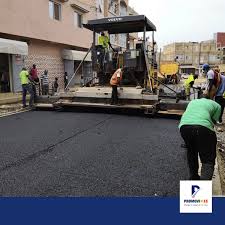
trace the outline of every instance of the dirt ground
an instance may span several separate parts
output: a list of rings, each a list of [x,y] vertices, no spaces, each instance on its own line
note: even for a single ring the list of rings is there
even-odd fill
[[[218,151],[217,153],[218,167],[220,175],[222,190],[222,194],[225,195],[225,125],[221,125],[223,126],[216,127],[218,128],[216,129],[220,131],[217,131],[218,143]],[[225,120],[225,117],[224,118]]]

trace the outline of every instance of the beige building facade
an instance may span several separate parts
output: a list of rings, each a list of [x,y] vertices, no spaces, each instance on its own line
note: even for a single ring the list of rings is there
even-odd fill
[[[71,77],[74,72],[76,61],[80,60],[79,54],[73,58],[63,58],[62,53],[65,49],[72,51],[86,51],[91,46],[92,38],[92,33],[86,29],[84,29],[82,24],[86,21],[97,17],[97,3],[93,0],[37,0],[9,0],[5,1],[0,1],[0,46],[3,41],[5,46],[0,49],[0,78],[7,77],[8,86],[6,91],[17,92],[21,90],[19,79],[18,75],[22,67],[26,66],[29,70],[33,64],[37,64],[38,74],[40,76],[46,68],[49,72],[50,86],[53,82],[55,77],[58,77],[60,88],[64,89],[64,73],[68,72]],[[5,44],[5,40],[13,41],[17,41],[18,45],[21,43],[27,45],[27,52],[22,55],[18,49],[18,52],[9,50],[12,46]],[[19,48],[15,43],[14,49]],[[7,74],[6,76],[2,74]]]
[[[161,62],[171,62],[176,61],[180,64],[181,72],[182,73],[192,73],[197,72],[202,65],[206,63],[211,64],[209,65],[214,66],[220,63],[220,56],[219,58],[220,53],[216,47],[216,43],[213,39],[208,41],[196,42],[183,42],[175,43],[164,46],[161,57]]]
[[[127,0],[104,0],[104,16],[107,17],[126,16],[128,15],[129,1]],[[117,47],[127,48],[127,35],[125,34],[112,34],[114,35],[110,35],[110,40],[113,45]]]
[[[19,73],[24,66],[29,70],[33,64],[37,64],[38,73],[39,77],[47,68],[49,75],[50,87],[53,83],[56,76],[59,80],[59,84],[61,89],[65,88],[64,79],[65,72],[67,72],[69,78],[71,78],[82,59],[92,44],[93,37],[91,32],[82,26],[89,20],[106,17],[123,16],[128,15],[128,0],[36,0],[9,0],[0,2],[0,92],[16,92],[21,91],[21,87],[19,79]],[[92,70],[91,57],[89,56],[79,71],[74,83],[79,83],[81,79],[81,75],[85,73],[91,76]],[[111,42],[117,46],[126,47],[127,34],[121,34],[119,35],[110,35]],[[1,85],[3,79],[7,85]],[[20,46],[23,46],[23,51],[21,51]]]

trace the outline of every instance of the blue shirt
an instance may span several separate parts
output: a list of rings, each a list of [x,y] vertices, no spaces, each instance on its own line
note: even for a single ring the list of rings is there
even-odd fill
[[[221,75],[221,83],[217,91],[216,96],[223,96],[223,95],[225,91],[225,76]]]

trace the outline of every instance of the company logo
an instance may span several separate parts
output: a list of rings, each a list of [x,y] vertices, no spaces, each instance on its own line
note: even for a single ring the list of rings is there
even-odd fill
[[[110,22],[118,22],[124,20],[121,18],[111,18],[107,20]]]
[[[200,187],[196,185],[192,185],[192,198],[195,198],[197,194],[200,190]]]
[[[183,213],[212,213],[212,181],[181,181],[180,184],[180,212]]]

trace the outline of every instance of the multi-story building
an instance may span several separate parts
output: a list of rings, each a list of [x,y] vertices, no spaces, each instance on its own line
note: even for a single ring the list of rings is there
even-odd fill
[[[91,32],[83,27],[83,23],[85,23],[89,20],[98,18],[128,15],[128,0],[36,0],[9,0],[0,2],[0,81],[7,80],[8,84],[8,91],[13,92],[21,91],[21,87],[19,79],[19,73],[23,67],[31,68],[33,64],[37,65],[39,76],[47,69],[49,73],[50,86],[53,82],[55,77],[59,78],[60,89],[64,88],[64,75],[67,71],[69,79],[72,76],[89,48],[90,48],[93,40]],[[89,54],[75,78],[74,83],[79,83],[81,74],[92,74],[91,57]],[[126,33],[119,35],[110,35],[111,41],[114,45],[126,48],[127,37]]]
[[[199,70],[201,66],[205,63],[212,65],[210,66],[214,66],[220,63],[219,52],[217,48],[216,43],[213,39],[208,41],[196,42],[185,42],[175,43],[164,46],[161,58],[161,61],[167,62],[176,61],[180,64],[181,72],[182,73],[194,73]]]
[[[128,0],[104,0],[105,8],[104,6],[105,11],[104,16],[107,17],[125,16],[128,15]],[[127,46],[127,35],[125,34],[112,34],[114,35],[110,35],[110,40],[113,45],[119,47],[126,48]]]
[[[215,34],[214,35],[214,39],[216,42],[217,48],[219,52],[221,64],[225,64],[225,33],[223,32],[219,32]]]
[[[28,0],[9,0],[0,2],[0,75],[5,74],[9,84],[9,91],[16,92],[21,90],[18,74],[23,66],[31,69],[32,63],[37,65],[39,76],[46,68],[49,72],[50,83],[52,83],[55,77],[59,78],[60,87],[64,88],[64,72],[68,72],[69,75],[73,74],[74,69],[85,53],[91,44],[92,37],[92,33],[83,28],[83,24],[86,20],[96,18],[98,12],[95,0]],[[90,56],[83,67],[88,71],[90,67]]]

